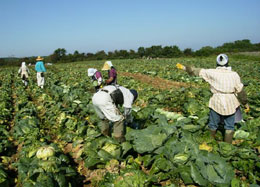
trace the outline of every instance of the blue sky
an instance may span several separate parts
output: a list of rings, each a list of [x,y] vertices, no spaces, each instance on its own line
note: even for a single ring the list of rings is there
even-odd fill
[[[249,39],[253,43],[260,43],[260,0],[127,0],[36,0],[0,0],[0,57],[14,56],[19,57],[44,55],[50,55],[56,48],[65,48],[68,53],[74,53],[75,49],[81,52],[96,52],[100,50],[111,51],[118,49],[132,49],[137,50],[139,46],[148,47],[155,45],[178,45],[180,49],[191,48],[195,50],[208,45],[214,47],[221,45],[226,42],[232,42],[236,40]]]

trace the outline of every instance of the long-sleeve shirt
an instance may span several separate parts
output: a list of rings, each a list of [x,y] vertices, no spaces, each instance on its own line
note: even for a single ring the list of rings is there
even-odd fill
[[[46,72],[45,66],[44,65],[42,61],[38,61],[35,66],[35,70],[38,72]]]
[[[29,72],[30,74],[29,68],[28,70],[27,66],[21,66],[18,71],[19,75],[20,73],[22,78],[23,76],[24,75],[27,79],[28,77]]]
[[[117,84],[117,72],[115,68],[111,68],[108,72],[108,75],[110,79],[112,76],[113,80],[109,83],[107,84],[109,85],[113,85]]]
[[[98,85],[99,87],[102,83],[102,77],[101,72],[97,71],[96,72],[94,75],[94,80],[97,80],[98,81]]]
[[[239,76],[236,72],[232,71],[230,67],[218,67],[215,69],[202,69],[192,68],[193,72],[195,75],[197,74],[210,84],[210,88],[213,95],[210,99],[209,104],[209,108],[213,109],[213,110],[222,115],[230,115],[235,113],[237,107],[241,105],[240,104],[238,100],[236,95],[240,92],[241,92],[243,88],[243,84],[242,84]]]
[[[117,89],[117,87],[116,86],[108,85],[99,90],[98,92],[93,95],[92,101],[95,109],[100,118],[103,120],[104,116],[111,121],[115,122],[120,120],[123,119],[123,116],[119,111],[116,105],[114,104],[110,94]],[[131,111],[132,105],[134,101],[134,97],[130,90],[122,86],[116,85],[119,86],[118,89],[120,89],[123,95],[123,100],[124,114],[127,121],[127,122],[131,122],[132,120]]]

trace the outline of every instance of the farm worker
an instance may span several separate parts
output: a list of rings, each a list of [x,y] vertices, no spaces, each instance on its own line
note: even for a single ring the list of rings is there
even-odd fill
[[[28,84],[28,76],[30,72],[27,66],[26,67],[26,62],[22,62],[21,66],[18,71],[18,74],[21,74],[22,81],[26,87]]]
[[[101,72],[97,71],[97,69],[91,68],[89,68],[88,71],[88,76],[92,79],[93,83],[93,84],[95,87],[96,92],[100,89],[102,82],[102,77]]]
[[[43,88],[45,81],[44,76],[44,72],[46,72],[46,70],[43,62],[43,58],[39,56],[38,56],[36,60],[37,61],[35,67],[35,69],[37,73],[37,85],[42,88]]]
[[[112,62],[110,61],[106,61],[103,66],[102,70],[108,70],[108,76],[109,78],[104,82],[108,85],[116,85],[117,83],[117,72],[113,65],[112,66]]]
[[[236,72],[232,71],[230,66],[228,66],[228,56],[224,54],[221,54],[216,57],[217,65],[216,69],[203,69],[186,66],[186,67],[180,64],[176,64],[177,68],[185,70],[189,75],[193,75],[202,77],[205,81],[209,83],[211,88],[210,88],[213,95],[210,99],[209,104],[210,111],[209,118],[209,123],[208,125],[212,136],[215,137],[216,131],[219,123],[222,119],[224,121],[225,135],[225,142],[231,143],[233,137],[234,131],[235,117],[240,111],[240,105],[239,100],[246,108],[246,110],[249,110],[249,106],[247,103],[247,97],[245,92],[243,89],[243,84],[241,83],[239,75]]]
[[[122,86],[116,85],[108,85],[99,90],[98,92],[93,95],[92,100],[94,108],[101,121],[99,124],[99,128],[100,128],[102,134],[108,136],[110,131],[109,128],[109,121],[113,123],[113,136],[117,141],[122,142],[126,139],[124,137],[125,131],[124,120],[129,123],[131,123],[133,119],[131,113],[132,104],[133,104],[136,99],[137,99],[138,95],[137,91],[133,89],[128,89]],[[121,104],[124,108],[124,114],[122,115],[119,110],[118,108]]]

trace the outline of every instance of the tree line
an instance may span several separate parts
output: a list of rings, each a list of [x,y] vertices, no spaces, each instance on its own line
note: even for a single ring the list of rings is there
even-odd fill
[[[209,56],[215,54],[223,53],[240,52],[260,51],[260,43],[252,44],[250,40],[246,39],[242,40],[238,40],[233,42],[225,43],[221,46],[216,47],[206,46],[198,50],[194,51],[190,48],[186,48],[182,52],[177,45],[163,47],[160,45],[156,45],[149,47],[139,47],[137,51],[133,50],[118,50],[107,52],[107,53],[103,50],[99,51],[95,53],[81,53],[76,50],[73,54],[67,54],[66,49],[62,48],[57,49],[50,55],[45,57],[45,62],[56,63],[61,63],[81,61],[95,60],[118,59],[134,59],[143,58],[147,59],[158,58],[167,58],[184,57]],[[21,61],[25,61],[34,65],[36,57],[26,57],[24,58],[14,58],[10,59],[4,58],[0,59],[0,65],[9,65],[20,64]]]

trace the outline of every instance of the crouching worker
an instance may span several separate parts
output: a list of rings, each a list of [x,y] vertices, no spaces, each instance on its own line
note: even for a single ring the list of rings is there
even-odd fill
[[[249,107],[247,103],[247,97],[242,84],[239,76],[236,72],[232,71],[230,66],[228,64],[228,56],[224,54],[217,55],[217,65],[216,69],[203,69],[186,66],[186,67],[180,64],[176,65],[178,69],[182,69],[186,71],[190,75],[199,76],[203,78],[207,82],[210,84],[210,88],[213,95],[210,99],[209,104],[210,111],[209,118],[209,123],[208,125],[211,132],[211,135],[215,138],[216,131],[220,122],[223,120],[224,121],[225,135],[225,142],[232,143],[233,133],[234,135],[234,129],[235,119],[240,113],[240,101],[246,108],[245,112],[249,110]]]
[[[102,120],[99,125],[100,130],[103,135],[109,136],[110,129],[109,128],[109,122],[113,122],[113,136],[118,142],[122,142],[125,141],[125,130],[124,119],[131,123],[132,119],[131,113],[132,105],[136,99],[137,99],[138,95],[137,91],[133,89],[128,89],[122,86],[116,85],[117,86],[108,85],[99,90],[98,92],[93,95],[92,100],[94,107],[95,110],[100,119]],[[124,115],[121,114],[118,107],[121,105],[124,107]]]
[[[30,73],[29,69],[27,68],[29,67],[27,67],[25,62],[22,62],[22,64],[18,71],[18,74],[21,74],[22,81],[27,88],[28,82],[28,76]]]
[[[102,84],[102,77],[101,72],[97,71],[97,69],[91,68],[89,68],[88,71],[88,76],[91,78],[96,91],[97,92],[100,88]]]

